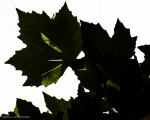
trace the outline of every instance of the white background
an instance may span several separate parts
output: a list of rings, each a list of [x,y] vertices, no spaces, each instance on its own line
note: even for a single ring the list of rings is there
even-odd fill
[[[59,11],[59,9],[64,5],[64,0],[0,0],[0,114],[5,113],[9,111],[13,111],[16,102],[16,98],[24,99],[28,101],[32,101],[35,106],[40,107],[41,112],[46,111],[47,109],[44,102],[43,96],[41,91],[44,91],[49,94],[53,96],[55,95],[59,98],[63,97],[64,99],[68,100],[71,96],[75,97],[77,94],[77,89],[79,81],[78,82],[77,78],[69,67],[63,76],[56,85],[49,86],[46,89],[42,86],[37,88],[35,87],[22,87],[22,85],[25,81],[27,77],[20,75],[23,73],[20,71],[16,71],[14,67],[3,63],[8,60],[12,55],[14,55],[16,50],[19,50],[26,46],[16,37],[20,34],[18,33],[19,28],[17,25],[18,21],[18,17],[15,8],[18,8],[26,12],[30,12],[33,10],[40,13],[44,10],[50,17],[55,13]],[[132,36],[138,36],[137,42],[137,46],[144,44],[150,44],[150,2],[143,0],[83,0],[68,0],[67,3],[69,8],[72,12],[74,16],[76,16],[81,20],[95,23],[95,24],[99,22],[103,28],[107,30],[110,36],[112,36],[114,28],[117,18],[124,24],[126,28],[130,28]],[[143,60],[143,55],[136,49],[136,53],[140,62]]]

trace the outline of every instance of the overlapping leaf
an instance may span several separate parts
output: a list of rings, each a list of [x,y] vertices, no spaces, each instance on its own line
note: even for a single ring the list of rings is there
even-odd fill
[[[108,111],[112,108],[111,107],[107,101],[107,100],[101,98],[101,96],[95,92],[93,92],[91,91],[86,93],[84,90],[83,86],[80,83],[78,91],[78,97],[74,99],[71,100],[71,104],[72,108],[68,109],[69,117],[70,120],[111,120],[117,117],[115,116],[113,115],[115,114],[107,115],[103,114],[103,112]]]
[[[18,99],[17,98],[16,105],[16,106],[13,112],[9,112],[9,115],[7,115],[3,114],[1,117],[1,119],[13,119],[13,120],[18,118],[19,119],[29,119],[33,120],[31,119],[42,120],[63,120],[61,119],[62,113],[58,112],[57,114],[50,114],[49,112],[45,112],[41,114],[39,108],[34,106],[31,102],[27,102],[26,100]]]
[[[23,71],[23,75],[27,75],[28,78],[24,85],[34,85],[38,86],[43,85],[48,86],[49,84],[56,83],[59,78],[64,72],[69,65],[74,71],[80,81],[77,98],[66,101],[63,99],[58,100],[57,98],[50,96],[43,92],[47,108],[53,113],[44,112],[46,113],[41,114],[38,108],[32,105],[32,103],[17,98],[17,103],[14,112],[9,112],[9,115],[2,114],[2,117],[6,117],[13,116],[17,117],[22,116],[28,116],[32,119],[57,120],[78,120],[82,119],[91,120],[96,120],[103,119],[101,120],[138,119],[149,112],[150,100],[149,93],[150,95],[150,83],[149,79],[150,71],[150,45],[140,46],[139,48],[145,55],[145,61],[139,65],[134,51],[136,42],[136,37],[131,37],[129,29],[125,28],[123,24],[118,20],[115,27],[113,36],[110,38],[108,34],[99,24],[95,25],[81,21],[81,30],[79,25],[76,18],[72,16],[65,3],[61,10],[57,13],[55,17],[51,19],[43,12],[41,15],[34,12],[28,13],[23,12],[18,9],[17,10],[19,17],[20,36],[18,37],[28,46],[17,53],[5,63],[13,64],[18,69]],[[75,59],[81,50],[81,45],[86,57],[80,59]],[[119,114],[113,114],[115,113],[112,106],[116,108]],[[89,92],[85,92],[83,86],[91,91]],[[82,42],[81,31],[84,40],[83,45]],[[110,111],[108,115],[103,112]]]
[[[96,25],[81,21],[81,28],[84,41],[83,44],[82,48],[85,54],[85,57],[90,60],[93,64],[92,66],[96,65],[95,66],[99,69],[95,69],[98,74],[102,74],[104,79],[100,78],[98,78],[102,81],[105,80],[106,85],[104,89],[106,90],[106,95],[110,104],[116,108],[122,114],[128,118],[132,117],[133,109],[132,102],[130,102],[134,99],[135,95],[140,93],[141,89],[141,78],[140,67],[137,61],[134,50],[136,45],[136,38],[138,37],[131,37],[130,32],[130,30],[125,28],[123,24],[122,24],[118,19],[114,30],[114,34],[111,39],[105,30],[98,24]],[[92,82],[86,82],[88,83],[92,83],[96,78],[95,76],[94,78],[90,80]],[[81,79],[81,75],[84,76],[83,72],[82,72],[79,79]],[[89,74],[85,76],[89,76],[92,78],[92,75]],[[82,76],[82,80],[84,79],[83,78],[87,80],[87,78]],[[91,84],[87,84],[91,87],[93,85]],[[134,56],[132,59],[130,58]],[[126,100],[128,97],[128,101]],[[84,71],[87,72],[87,70]]]
[[[100,25],[100,24],[95,25],[91,23],[92,24],[85,22],[81,21],[81,25],[83,38],[84,40],[83,49],[87,56],[91,56],[90,57],[91,60],[93,56],[94,57],[93,60],[97,55],[97,57],[104,56],[120,58],[130,58],[134,55],[134,51],[136,42],[136,37],[131,37],[129,29],[126,29],[122,23],[121,23],[118,19],[114,30],[114,34],[112,38],[110,38],[108,34]],[[92,52],[89,52],[90,51]]]
[[[52,97],[48,95],[45,93],[43,93],[45,100],[45,102],[47,107],[52,113],[53,114],[55,115],[59,113],[58,112],[63,114],[63,116],[62,120],[68,120],[68,116],[67,111],[68,108],[71,108],[71,101],[65,101],[64,99],[60,99],[60,100],[55,97]]]
[[[101,67],[101,71],[104,73],[107,78],[108,79],[112,80],[118,83],[121,77],[120,74],[122,68],[123,70],[122,66],[126,66],[124,65],[124,61],[125,59],[129,59],[134,55],[134,51],[136,42],[136,37],[131,37],[129,29],[126,29],[122,23],[118,20],[117,21],[114,31],[114,35],[110,38],[107,32],[98,24],[96,25],[81,21],[81,25],[82,35],[84,40],[82,48],[84,52],[86,57],[92,61],[94,63]]]
[[[34,12],[30,13],[26,13],[21,11],[18,9],[17,10],[19,18],[20,35],[19,38],[28,46],[21,51],[17,51],[15,55],[6,62],[6,63],[14,65],[16,69],[21,70],[23,71],[23,75],[27,75],[29,77],[28,78],[24,85],[29,86],[27,85],[34,86],[32,85],[38,86],[42,85],[47,86],[52,83],[56,83],[59,78],[64,72],[67,67],[66,63],[75,59],[81,50],[82,40],[80,27],[78,22],[77,21],[76,17],[73,17],[71,13],[68,9],[66,3],[64,5],[59,12],[54,19],[50,19],[46,14],[44,11],[42,14],[38,14]]]

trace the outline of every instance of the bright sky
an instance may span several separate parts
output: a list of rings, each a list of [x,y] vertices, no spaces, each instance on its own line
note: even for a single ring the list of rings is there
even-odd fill
[[[19,28],[17,25],[18,21],[18,17],[15,8],[19,8],[19,9],[27,12],[31,12],[33,10],[40,13],[44,10],[50,17],[60,9],[64,5],[64,0],[0,0],[0,60],[0,114],[5,113],[9,111],[13,111],[16,102],[16,98],[21,98],[31,102],[36,106],[40,108],[41,112],[48,110],[45,106],[44,100],[41,91],[44,91],[49,94],[53,96],[55,95],[59,98],[63,97],[64,99],[68,100],[71,96],[75,97],[77,94],[77,88],[79,82],[73,72],[69,67],[64,75],[59,81],[56,85],[53,85],[46,88],[42,87],[37,88],[35,87],[22,87],[22,85],[25,81],[27,77],[25,76],[21,76],[22,72],[20,71],[16,71],[14,67],[3,63],[8,60],[12,55],[14,55],[16,50],[19,50],[26,46],[16,37],[20,34],[18,33]],[[150,44],[150,33],[149,35],[150,27],[150,1],[146,0],[86,0],[66,0],[69,8],[72,12],[74,16],[76,16],[81,20],[96,23],[100,23],[103,28],[107,30],[110,36],[112,36],[114,28],[117,18],[119,18],[127,28],[130,28],[132,36],[138,36],[137,46],[144,44]],[[143,54],[142,55],[137,49],[136,51],[140,62],[143,60]]]

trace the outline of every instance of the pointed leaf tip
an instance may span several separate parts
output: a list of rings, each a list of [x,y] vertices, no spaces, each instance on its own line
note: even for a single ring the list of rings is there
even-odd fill
[[[61,10],[65,10],[69,11],[69,9],[67,5],[66,0],[64,4],[61,9]]]
[[[125,28],[122,22],[121,22],[118,18],[115,26],[115,30],[116,28],[116,27],[120,26],[124,28]]]
[[[16,9],[17,13],[20,18],[20,14],[21,16],[23,12],[24,14],[24,12],[17,8]]]
[[[67,3],[65,0],[64,6],[68,8]]]
[[[118,19],[120,18],[117,18],[117,23],[121,23],[122,22]]]
[[[132,40],[134,40],[136,42],[137,39],[138,37],[138,36],[134,36],[134,37],[132,37]],[[135,43],[136,44],[136,43]],[[136,46],[136,45],[135,45]]]
[[[20,9],[16,8],[17,13],[21,11]]]
[[[122,22],[118,19],[117,20],[114,30],[117,31],[118,29],[118,28],[123,30],[123,29],[128,31],[130,35],[130,29],[126,28]]]

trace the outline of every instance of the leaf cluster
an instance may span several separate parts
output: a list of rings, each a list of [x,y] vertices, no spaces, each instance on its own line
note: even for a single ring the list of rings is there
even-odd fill
[[[150,45],[139,46],[138,49],[142,51],[145,55],[145,59],[143,63],[139,63],[135,54],[136,42],[137,37],[131,37],[130,30],[125,27],[119,19],[117,21],[114,30],[114,34],[111,38],[108,34],[107,31],[102,28],[100,24],[95,24],[82,21],[79,23],[69,10],[66,3],[57,14],[51,19],[44,11],[41,15],[35,12],[30,13],[26,13],[18,9],[17,10],[19,18],[20,35],[19,39],[23,41],[27,46],[27,47],[19,51],[5,63],[15,66],[16,70],[22,70],[23,74],[28,77],[23,86],[38,86],[42,85],[47,86],[58,81],[65,71],[67,67],[71,67],[80,81],[78,89],[78,96],[67,101],[63,99],[59,99],[52,97],[45,93],[43,93],[46,105],[50,112],[40,113],[39,108],[33,106],[31,102],[19,99],[17,99],[16,106],[14,112],[9,112],[9,115],[2,115],[1,118],[10,117],[13,119],[15,117],[28,116],[32,119],[47,120],[137,120],[150,112],[150,81],[149,77],[150,73]],[[82,50],[86,56],[78,60],[77,57]],[[84,88],[88,89],[90,92],[85,92]]]

